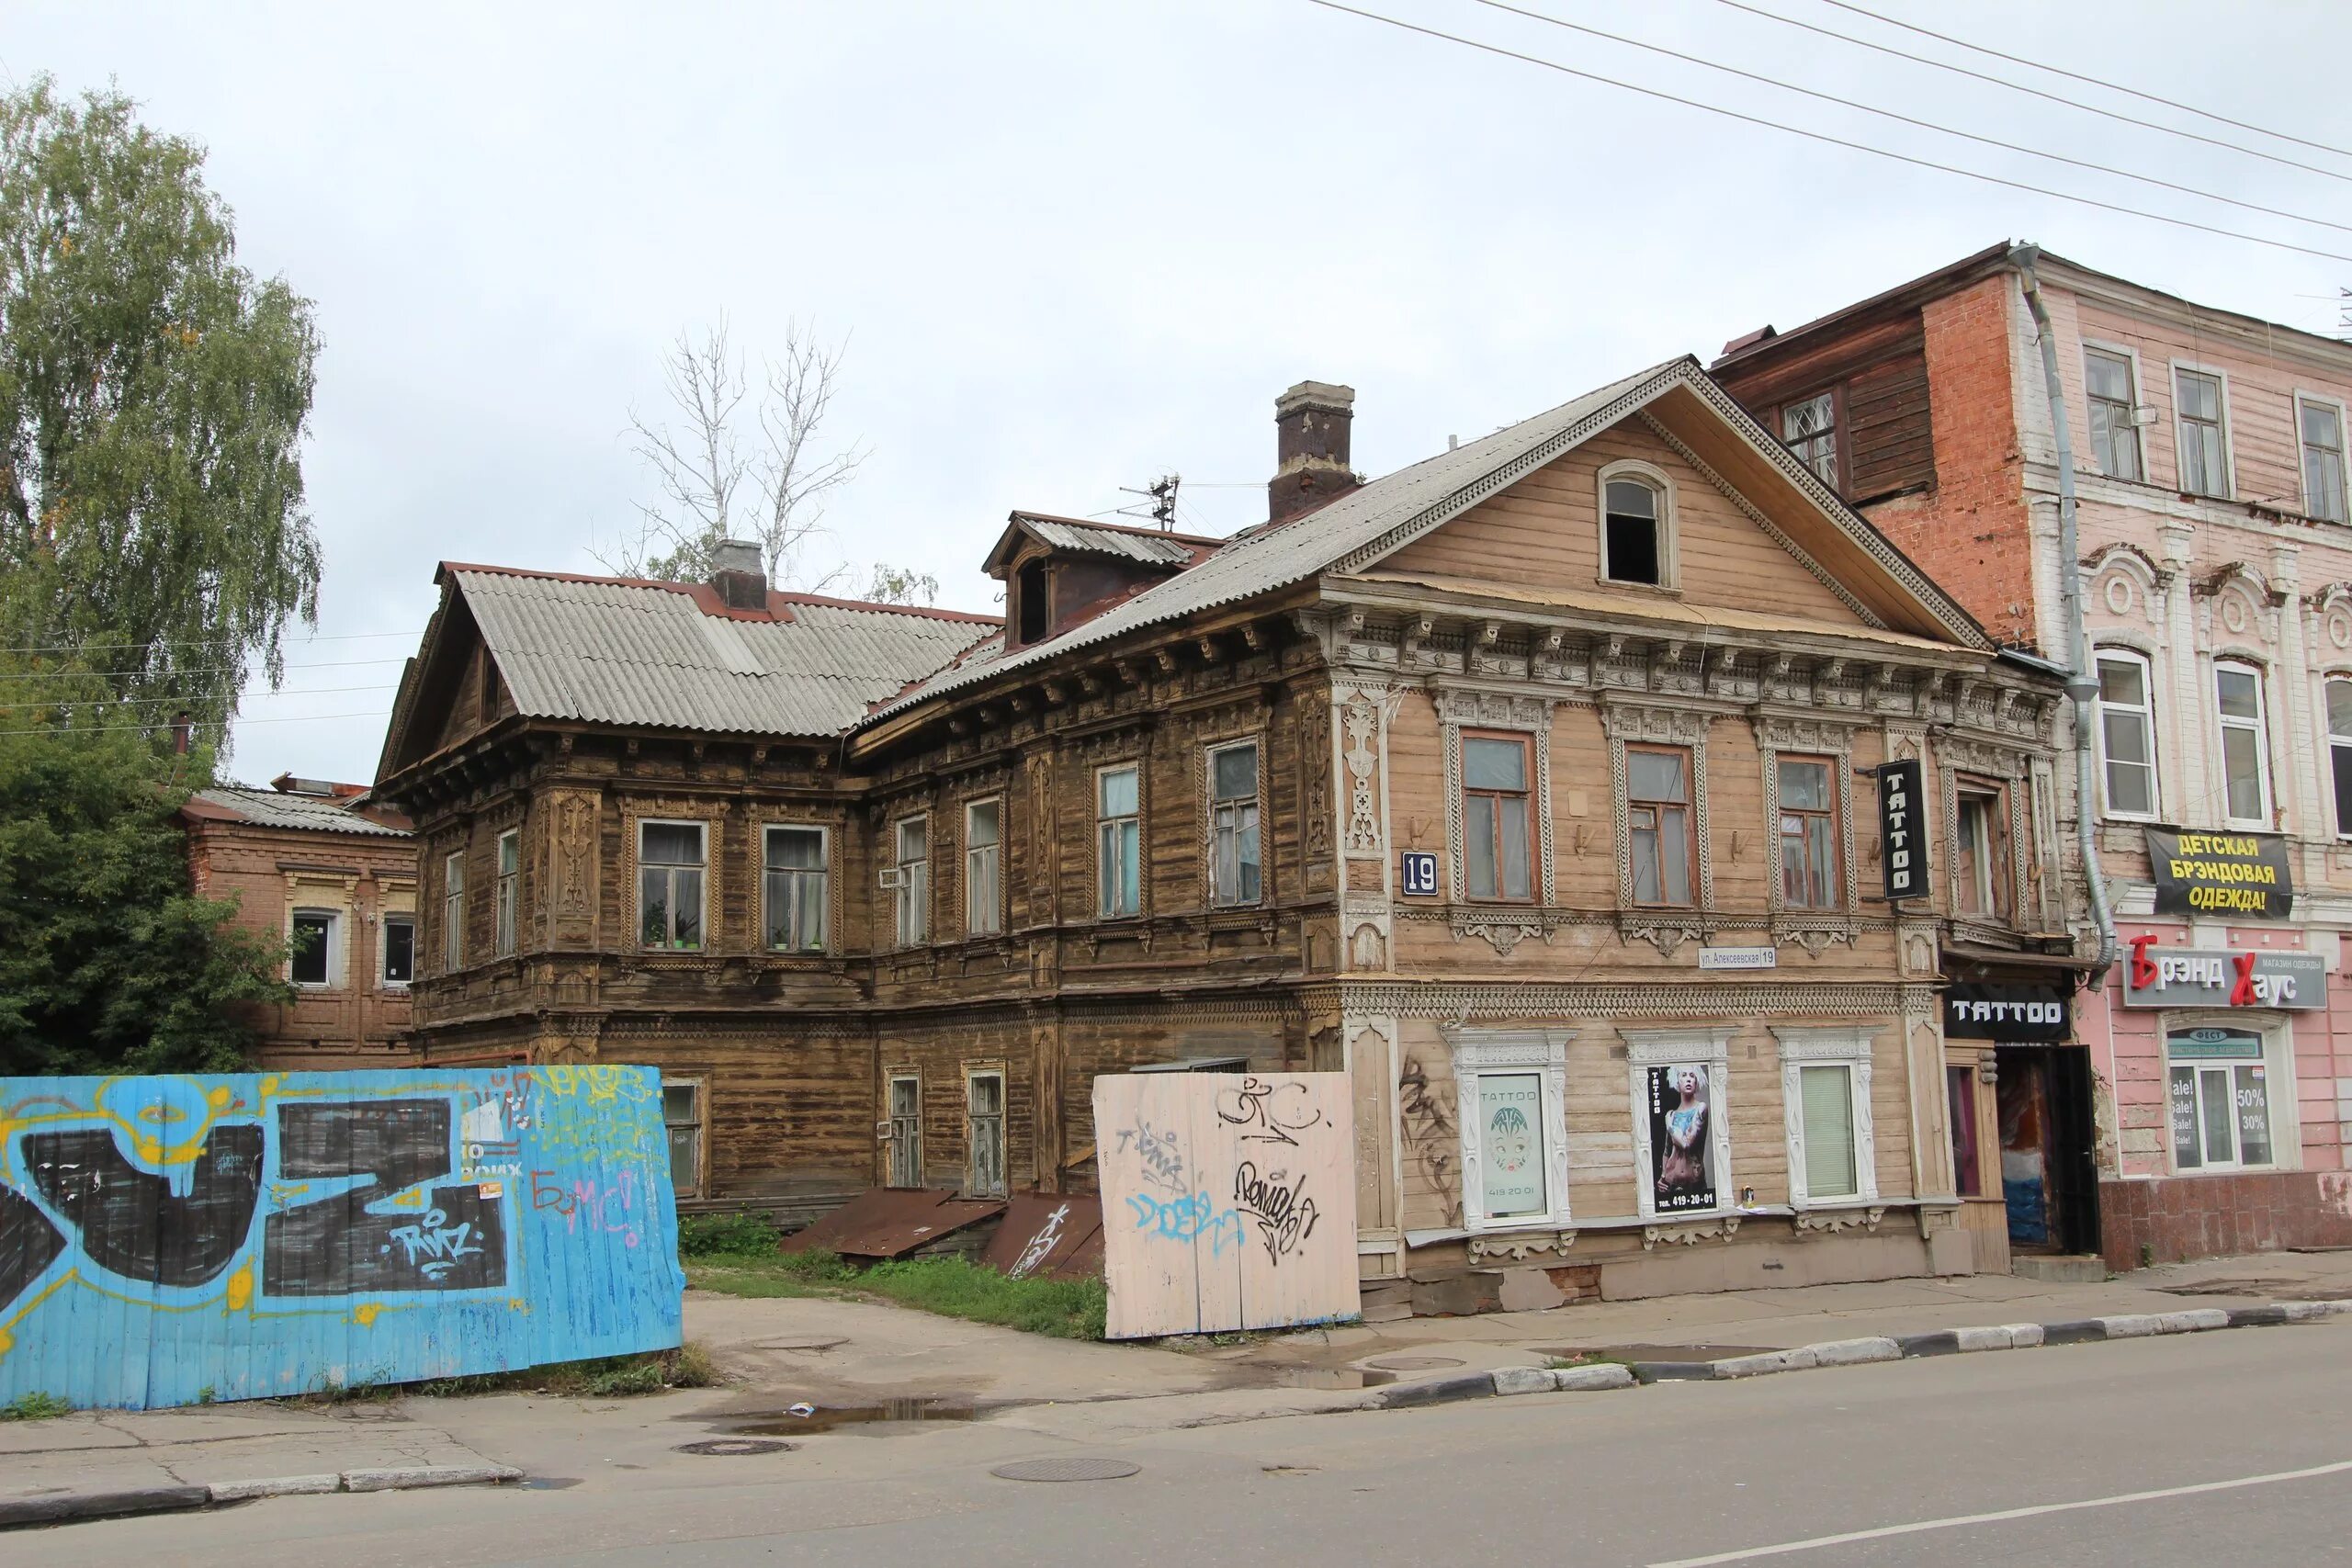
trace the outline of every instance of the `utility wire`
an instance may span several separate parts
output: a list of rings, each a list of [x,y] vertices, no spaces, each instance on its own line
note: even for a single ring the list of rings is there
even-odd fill
[[[83,707],[99,710],[112,710],[129,707],[185,705],[191,700],[185,696],[152,696],[136,698],[104,698],[77,702],[72,700],[0,704],[0,712],[54,707]],[[397,683],[379,683],[337,688],[291,689],[251,694],[257,697],[293,697],[357,692],[397,690]]]
[[[2352,184],[2352,175],[2216,138],[2107,109],[1927,56],[1913,53],[1769,11],[1738,0],[1716,0],[1720,4],[1743,12],[1869,50],[1968,77],[2075,109]]]
[[[90,727],[51,726],[0,730],[0,737],[40,735],[74,736],[103,733],[152,732],[175,728],[171,722],[160,720],[156,722]],[[225,728],[232,724],[239,725],[283,722],[331,722],[350,719],[389,719],[389,713],[347,713],[334,715],[296,716],[224,720],[189,720],[191,728]]]
[[[182,676],[253,672],[249,668],[231,666],[172,668],[159,671],[141,670],[90,671],[71,670],[19,671],[0,671],[0,687],[16,681],[126,678],[164,674]],[[405,662],[406,655],[374,660],[320,661],[284,665],[283,669],[291,670],[363,667]]]
[[[2213,121],[2316,150],[2350,157],[2352,151],[2268,129],[2104,79],[2080,73],[2029,58],[2013,55],[1886,16],[1841,0],[1822,0],[1825,4],[1980,54],[2013,62],[2173,108]]]
[[[1476,0],[1477,5],[1684,62],[1795,94],[1977,143],[2144,184],[2265,214],[2352,233],[2352,225],[2314,218],[2157,177],[1975,133],[1794,84],[1650,42],[1626,37],[1498,0]]]
[[[104,643],[64,643],[0,648],[2,653],[74,652],[96,650],[135,650],[153,648],[233,647],[243,644],[246,639],[232,637],[204,638],[159,638],[142,642]],[[300,646],[314,642],[378,639],[390,637],[410,637],[417,635],[410,631],[392,631],[380,633],[319,635],[291,640],[291,646]]]
[[[2283,241],[2247,234],[2197,221],[2052,189],[1804,129],[1654,88],[1625,82],[1550,60],[1490,44],[1330,0],[1306,0],[1310,4],[1445,41],[1746,123],[1911,165],[2167,225],[2333,261],[2352,263],[2352,256]]]

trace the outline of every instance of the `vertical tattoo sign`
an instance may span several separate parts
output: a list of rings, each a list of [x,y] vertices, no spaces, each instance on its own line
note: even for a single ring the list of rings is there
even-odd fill
[[[1917,758],[1886,762],[1876,769],[1884,896],[1889,901],[1928,897],[1929,889],[1927,841],[1924,830],[1922,763]]]

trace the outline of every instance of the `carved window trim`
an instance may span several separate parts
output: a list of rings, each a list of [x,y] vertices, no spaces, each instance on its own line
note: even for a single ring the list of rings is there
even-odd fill
[[[840,928],[839,912],[841,876],[835,859],[839,837],[827,823],[809,820],[764,818],[755,822],[754,841],[759,895],[754,945],[759,952],[773,957],[810,957],[833,953]],[[824,878],[822,904],[824,927],[820,943],[815,948],[779,948],[769,944],[771,905],[767,855],[770,834],[778,830],[813,832],[819,834],[820,852],[818,870]]]
[[[1457,1094],[1457,1123],[1461,1144],[1461,1207],[1464,1229],[1470,1233],[1566,1227],[1571,1220],[1566,1125],[1566,1049],[1577,1032],[1564,1029],[1491,1030],[1450,1028],[1441,1030],[1451,1051]],[[1543,1143],[1548,1210],[1544,1213],[1490,1217],[1483,1207],[1484,1138],[1478,1111],[1480,1077],[1492,1074],[1536,1074],[1543,1100],[1537,1124]]]
[[[1640,703],[1607,702],[1601,705],[1602,722],[1608,738],[1611,783],[1611,810],[1616,855],[1618,908],[1624,916],[1645,919],[1683,920],[1714,911],[1706,737],[1713,715],[1706,710]],[[1691,830],[1696,860],[1696,906],[1645,906],[1634,900],[1629,808],[1627,744],[1683,747],[1691,753]]]
[[[1772,1024],[1782,1072],[1784,1130],[1790,1203],[1797,1211],[1878,1206],[1880,1200],[1875,1163],[1875,1141],[1871,1108],[1873,1052],[1871,1030],[1866,1025],[1796,1026]],[[1802,1074],[1807,1066],[1839,1066],[1849,1068],[1849,1093],[1858,1191],[1815,1200],[1809,1191],[1805,1163]]]
[[[1995,788],[2005,804],[2005,816],[2009,840],[2007,872],[2009,880],[2010,928],[2021,930],[2026,891],[2023,869],[2030,860],[2033,836],[2026,805],[2029,761],[2026,752],[1961,738],[1944,737],[1934,742],[1944,869],[1941,900],[1950,918],[1996,929],[2002,924],[1993,914],[1973,914],[1962,908],[1959,867],[1959,797],[1964,777],[1977,792]]]
[[[1141,752],[1097,764],[1091,769],[1088,810],[1091,876],[1090,910],[1093,919],[1103,924],[1147,919],[1152,912],[1150,894],[1151,874],[1147,826],[1149,818],[1148,768]],[[1136,778],[1136,806],[1133,816],[1137,845],[1136,886],[1133,890],[1134,909],[1115,911],[1106,908],[1108,892],[1102,850],[1106,828],[1125,818],[1109,818],[1103,814],[1102,789],[1106,775],[1131,771]]]
[[[1738,1211],[1737,1191],[1731,1164],[1728,1047],[1734,1026],[1717,1025],[1647,1030],[1618,1030],[1619,1036],[1627,1047],[1629,1098],[1634,1134],[1634,1179],[1640,1216],[1645,1219],[1676,1221]],[[1654,1153],[1646,1101],[1647,1074],[1651,1067],[1695,1061],[1704,1062],[1709,1067],[1709,1142],[1714,1170],[1717,1204],[1712,1208],[1657,1211],[1655,1187],[1649,1177]]]
[[[1527,735],[1532,758],[1531,855],[1533,860],[1533,904],[1547,908],[1556,903],[1551,763],[1552,737],[1555,705],[1550,698],[1461,687],[1439,687],[1431,692],[1443,738],[1449,902],[1459,905],[1470,902],[1466,890],[1466,839],[1463,793],[1463,739],[1464,730]],[[1476,908],[1523,907],[1529,900],[1480,900]]]
[[[935,880],[931,873],[939,853],[929,810],[906,813],[888,820],[887,843],[888,865],[898,872],[899,880],[890,890],[891,951],[910,951],[932,943],[935,912]],[[907,858],[903,835],[908,828],[921,823],[923,836],[922,853],[919,858]],[[919,887],[907,881],[910,868],[920,868]]]

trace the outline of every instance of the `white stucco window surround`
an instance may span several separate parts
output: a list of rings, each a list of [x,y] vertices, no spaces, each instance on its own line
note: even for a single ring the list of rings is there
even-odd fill
[[[1738,1195],[1731,1165],[1728,1042],[1734,1031],[1731,1025],[1618,1031],[1627,1048],[1636,1191],[1640,1213],[1645,1220],[1678,1219],[1736,1210]]]
[[[2158,1040],[2163,1055],[2167,1172],[2184,1177],[2301,1168],[2301,1126],[2291,1013],[2251,1008],[2165,1010],[2157,1014]]]
[[[1562,1029],[1448,1029],[1444,1032],[1453,1055],[1462,1145],[1462,1207],[1464,1229],[1471,1233],[1566,1227],[1570,1220],[1566,1115],[1566,1049],[1575,1032]]]
[[[1791,1205],[1800,1213],[1827,1208],[1878,1206],[1871,1095],[1872,1065],[1871,1031],[1860,1025],[1815,1026],[1773,1026],[1782,1069],[1783,1103]]]

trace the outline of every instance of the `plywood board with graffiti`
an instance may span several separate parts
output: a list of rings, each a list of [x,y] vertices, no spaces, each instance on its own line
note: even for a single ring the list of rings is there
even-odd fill
[[[0,1403],[42,1392],[83,1406],[148,1407],[445,1377],[677,1346],[683,1288],[658,1071],[647,1067],[593,1066],[304,1074],[0,1079]]]
[[[1108,1333],[1114,1338],[1295,1325],[1351,1317],[1359,1311],[1350,1080],[1343,1073],[1296,1074],[1139,1074],[1097,1077],[1093,1099],[1108,1288]]]

